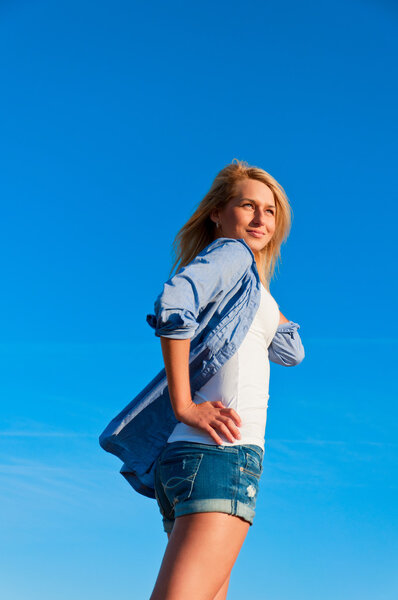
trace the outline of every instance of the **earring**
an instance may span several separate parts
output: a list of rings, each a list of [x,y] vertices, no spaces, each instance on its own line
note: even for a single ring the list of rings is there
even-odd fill
[[[220,224],[218,221],[216,224],[217,228],[221,227],[220,226]]]

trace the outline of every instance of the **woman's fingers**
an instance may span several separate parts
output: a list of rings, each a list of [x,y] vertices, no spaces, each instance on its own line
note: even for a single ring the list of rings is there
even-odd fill
[[[241,425],[241,419],[235,410],[231,408],[225,407],[221,401],[214,401],[210,403],[217,408],[220,408],[222,414],[226,414],[232,418],[237,426],[240,427]]]
[[[216,408],[225,408],[225,407],[221,401],[210,401],[210,404]]]
[[[222,423],[220,427],[221,427],[221,431],[230,442],[232,443],[236,441],[236,439],[239,439],[239,433],[237,436],[234,431],[229,428],[226,424]]]
[[[218,420],[222,422],[236,439],[240,439],[241,436],[239,430],[236,426],[231,418],[225,416],[219,415]],[[236,441],[233,439],[229,441]]]
[[[222,414],[225,414],[225,412],[230,416],[238,427],[242,426],[241,425],[241,419],[234,409],[230,408],[223,407],[223,408],[221,411]]]
[[[213,423],[211,426],[216,427],[232,444],[236,439],[240,439],[240,433],[238,427],[241,426],[241,419],[234,409],[225,407],[221,401],[212,401],[211,404],[214,408],[218,409],[218,413],[215,418],[220,423]]]
[[[209,426],[208,430],[207,428],[206,430],[207,432],[218,445],[223,445],[223,441],[221,439],[217,434],[213,427]]]
[[[241,436],[238,428],[241,423],[239,415],[232,409],[225,407],[221,401],[207,401],[199,404],[193,403],[179,416],[179,420],[190,426],[197,427],[207,432],[218,445],[225,443],[220,436],[221,435],[232,444]]]

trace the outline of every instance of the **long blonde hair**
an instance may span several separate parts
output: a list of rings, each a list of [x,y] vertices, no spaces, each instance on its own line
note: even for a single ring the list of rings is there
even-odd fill
[[[290,232],[292,212],[286,193],[280,184],[268,173],[263,169],[253,166],[249,166],[247,162],[233,159],[233,161],[221,170],[216,176],[209,191],[200,202],[195,211],[189,219],[178,232],[173,242],[173,249],[175,260],[170,273],[176,268],[176,272],[189,263],[208,245],[215,239],[216,224],[210,219],[210,214],[213,209],[222,209],[235,195],[235,184],[244,178],[254,179],[262,182],[270,188],[273,194],[276,205],[276,225],[274,235],[264,249],[256,254],[256,262],[261,282],[268,288],[276,267],[280,258],[280,247],[286,240]]]

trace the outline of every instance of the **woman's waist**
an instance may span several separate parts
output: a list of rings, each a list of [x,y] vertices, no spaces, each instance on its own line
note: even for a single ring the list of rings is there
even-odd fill
[[[199,450],[200,449],[215,449],[232,453],[236,453],[242,448],[246,448],[257,453],[262,458],[264,454],[264,437],[260,438],[252,436],[242,440],[238,440],[233,443],[229,443],[225,442],[220,445],[205,439],[201,440],[200,439],[177,437],[177,439],[171,439],[171,435],[166,445],[167,448],[183,448],[187,450],[190,448]]]
[[[221,434],[221,438],[223,441],[222,446],[229,447],[245,444],[253,444],[258,445],[263,448],[266,424],[266,414],[263,418],[246,422],[242,417],[242,424],[239,428],[240,438],[230,442]],[[186,441],[199,442],[212,445],[217,445],[213,438],[205,431],[180,422],[177,423],[167,441],[170,443],[176,441]]]

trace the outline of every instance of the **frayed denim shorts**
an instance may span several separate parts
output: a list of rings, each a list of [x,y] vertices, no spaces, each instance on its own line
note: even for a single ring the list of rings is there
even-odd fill
[[[186,441],[177,441],[166,444],[155,465],[155,495],[163,520],[163,526],[166,533],[170,533],[173,527],[175,518],[187,514],[202,512],[221,512],[241,517],[252,525],[259,488],[259,483],[263,468],[263,449],[256,445],[245,445],[223,446]]]

